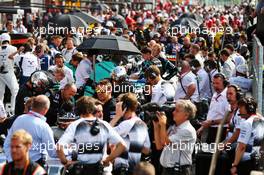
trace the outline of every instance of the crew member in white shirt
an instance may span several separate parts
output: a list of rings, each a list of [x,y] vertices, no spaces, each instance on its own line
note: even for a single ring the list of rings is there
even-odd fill
[[[79,88],[83,86],[87,81],[90,77],[90,73],[91,74],[93,70],[92,68],[92,64],[91,59],[92,61],[92,55],[87,55],[87,58],[85,58],[81,61],[76,70],[75,76],[76,78],[76,84],[77,88]]]
[[[234,47],[232,46],[234,45],[228,44],[224,47],[229,51],[230,55],[230,56],[232,60],[235,64],[237,66],[241,65],[246,64],[246,61],[243,56],[236,52]]]
[[[257,105],[256,101],[252,98],[251,97],[248,97],[241,99],[238,103],[240,114],[241,117],[245,119],[245,120],[241,125],[240,133],[237,141],[238,143],[236,149],[234,161],[233,160],[231,171],[231,175],[244,174],[250,174],[251,170],[255,169],[255,164],[253,164],[254,160],[253,159],[252,154],[257,153],[254,147],[259,146],[261,145],[255,143],[260,142],[263,140],[258,140],[258,129],[254,125],[259,122],[263,123],[263,117],[258,115],[257,114]],[[264,128],[260,128],[261,130]]]
[[[200,52],[200,46],[196,44],[192,44],[190,48],[190,53],[195,56],[195,60],[196,59],[200,62],[202,69],[204,66],[204,61],[205,61]]]
[[[221,122],[221,120],[222,120],[229,110],[229,104],[227,100],[226,94],[228,82],[223,74],[219,73],[213,77],[213,85],[215,92],[211,100],[211,101],[208,112],[206,121],[205,121],[201,123],[201,127],[197,130],[197,135],[201,135],[202,131],[206,128],[209,128],[208,133],[207,143],[211,143],[215,142],[216,135],[218,126]],[[222,135],[221,141],[223,141],[226,135]],[[227,127],[225,124],[224,128],[224,132],[222,133],[225,133],[226,127]]]
[[[217,69],[217,62],[213,60],[206,60],[204,64],[205,64],[205,69],[208,74],[209,81],[210,95],[210,100],[211,98],[212,97],[214,93],[214,89],[212,84],[212,80],[215,74],[219,73]]]
[[[180,99],[189,99],[194,102],[198,102],[199,101],[199,97],[198,90],[196,86],[196,76],[192,73],[191,68],[188,62],[186,61],[182,61],[180,76],[177,84],[175,96],[175,101],[179,100]]]
[[[21,74],[19,82],[20,86],[21,86],[25,83],[26,83],[29,78],[30,78],[31,74],[37,70],[41,70],[40,63],[37,56],[32,52],[32,49],[29,43],[25,43],[24,46],[23,54],[17,55],[15,59],[15,63],[17,64],[21,71]]]
[[[211,98],[210,86],[208,73],[202,68],[200,62],[198,60],[194,59],[195,60],[192,60],[190,64],[191,64],[192,69],[193,73],[197,76],[197,82],[196,80],[198,92],[199,94],[200,100],[202,99],[209,100],[207,99]]]
[[[15,77],[14,70],[14,58],[12,55],[17,53],[17,48],[11,45],[10,44],[11,39],[9,34],[5,33],[4,33],[0,35],[0,40],[2,44],[0,51],[0,90],[0,101],[3,101],[5,92],[5,88],[7,85],[11,92],[11,112],[14,112],[15,106],[15,102],[16,96],[18,92],[19,87],[16,76]]]
[[[236,69],[235,71],[236,66],[232,59],[231,58],[228,50],[225,49],[221,51],[220,54],[221,60],[224,62],[222,70],[223,74],[225,75],[227,79],[232,78],[230,77],[235,76],[235,73]]]
[[[72,55],[76,54],[78,52],[76,48],[75,46],[74,48],[74,42],[72,38],[68,38],[66,41],[66,48],[63,49],[61,53],[62,53],[63,57],[65,58],[65,62],[67,63],[72,59]]]
[[[65,73],[65,78],[64,76],[63,80],[60,81],[68,83],[73,83],[75,82],[73,77],[73,73],[71,69],[64,65],[64,56],[63,58],[62,54],[59,53],[55,55],[55,65],[51,66],[50,65],[49,71],[50,69],[53,73],[57,68],[61,68],[63,69]]]
[[[160,105],[161,105],[168,101],[173,101],[173,100],[175,96],[175,89],[172,84],[167,84],[161,77],[159,68],[155,65],[151,65],[145,72],[145,77],[148,83],[152,86],[151,95],[151,102],[154,102]],[[167,86],[165,87],[165,83]],[[166,89],[165,89],[166,87],[168,88]]]

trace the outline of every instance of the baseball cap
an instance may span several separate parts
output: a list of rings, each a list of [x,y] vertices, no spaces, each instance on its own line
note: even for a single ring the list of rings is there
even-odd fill
[[[2,33],[0,36],[0,38],[1,42],[5,41],[9,41],[10,43],[11,39],[11,38],[9,34],[7,33]]]
[[[248,66],[245,64],[241,64],[243,65],[238,65],[236,69],[236,70],[238,73],[245,74],[246,75],[248,71]]]

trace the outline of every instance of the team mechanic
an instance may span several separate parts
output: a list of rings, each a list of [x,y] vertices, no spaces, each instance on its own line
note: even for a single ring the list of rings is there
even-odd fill
[[[94,114],[96,111],[95,99],[85,96],[79,99],[76,103],[76,111],[80,118],[69,125],[65,132],[58,142],[57,147],[57,153],[60,160],[62,164],[69,168],[69,174],[79,175],[88,174],[85,172],[89,172],[89,174],[103,174],[101,162],[105,165],[107,165],[118,156],[126,149],[126,145],[124,141],[112,127],[106,122],[95,117]],[[65,155],[64,150],[66,148],[70,148],[74,150],[73,153],[76,153],[73,159],[77,160],[76,162],[68,160]],[[106,149],[108,143],[116,145],[115,151],[114,149],[108,157],[106,154]]]

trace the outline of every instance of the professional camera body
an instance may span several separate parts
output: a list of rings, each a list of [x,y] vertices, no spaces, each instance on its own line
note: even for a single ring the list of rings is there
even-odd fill
[[[162,105],[158,105],[157,103],[148,103],[141,106],[141,112],[143,113],[142,117],[145,122],[148,123],[151,121],[158,121],[157,112],[164,112],[166,115],[167,119],[167,123],[168,125],[172,125],[174,123],[173,120],[173,116],[172,114],[175,108],[175,103],[173,102],[166,102],[166,103]]]

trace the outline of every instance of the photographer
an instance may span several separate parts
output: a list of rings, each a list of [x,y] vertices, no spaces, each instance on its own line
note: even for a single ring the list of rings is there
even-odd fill
[[[194,148],[196,140],[196,134],[195,130],[188,120],[192,119],[195,115],[196,111],[196,107],[191,101],[187,100],[178,100],[176,103],[175,109],[173,112],[173,119],[176,124],[170,127],[166,131],[167,118],[164,113],[158,112],[157,111],[158,121],[159,122],[153,121],[154,129],[155,142],[157,149],[163,149],[160,159],[160,162],[163,167],[162,175],[173,175],[177,174],[184,175],[191,175],[192,155]],[[181,149],[183,145],[185,149]]]
[[[87,174],[88,171],[90,175],[91,174],[95,174],[97,175],[102,174],[101,161],[104,165],[108,165],[112,161],[124,151],[126,147],[126,145],[122,138],[118,135],[108,123],[95,117],[94,114],[96,111],[96,107],[95,100],[91,97],[84,96],[79,99],[76,103],[76,111],[81,118],[70,124],[63,135],[60,139],[57,146],[57,153],[60,160],[62,164],[69,168],[69,174]],[[65,155],[64,151],[65,147],[67,149],[73,149],[76,155],[72,161],[68,160]],[[106,154],[106,147],[108,143],[114,144],[116,148],[108,157]],[[70,167],[68,166],[73,165]]]
[[[121,97],[120,101],[116,106],[116,115],[114,119],[109,123],[113,126],[122,118],[124,118],[122,122],[114,128],[118,133],[125,141],[127,145],[129,145],[128,149],[123,153],[120,157],[116,158],[114,166],[114,175],[118,175],[124,172],[129,175],[133,173],[133,170],[136,164],[140,162],[141,157],[141,153],[149,154],[150,150],[150,142],[147,125],[137,116],[136,112],[138,105],[138,103],[136,95],[132,93],[126,93]]]

